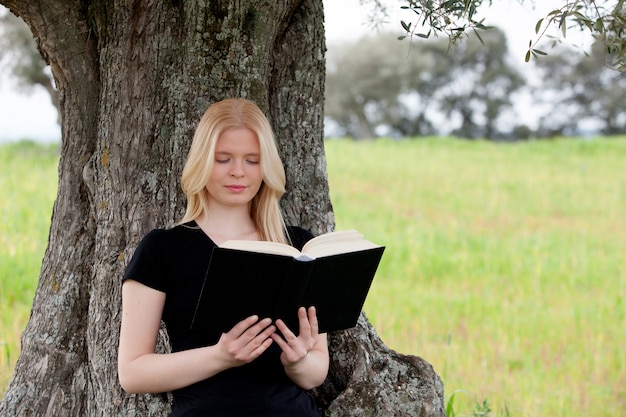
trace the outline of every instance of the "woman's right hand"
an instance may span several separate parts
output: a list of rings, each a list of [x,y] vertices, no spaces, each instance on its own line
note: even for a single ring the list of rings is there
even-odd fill
[[[240,366],[251,362],[260,356],[273,342],[271,335],[276,332],[276,328],[272,323],[272,319],[266,318],[261,320],[256,316],[251,316],[236,324],[230,331],[221,335],[217,345],[225,360],[233,367]]]

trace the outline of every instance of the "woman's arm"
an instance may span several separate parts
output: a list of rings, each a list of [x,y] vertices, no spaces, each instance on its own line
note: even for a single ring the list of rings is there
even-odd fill
[[[216,345],[168,354],[155,354],[156,343],[166,294],[132,280],[126,280],[122,288],[122,320],[118,356],[118,372],[120,383],[127,393],[165,392],[184,387],[208,378],[226,369],[242,365],[255,359],[265,351],[272,343],[271,335],[276,329],[271,323],[270,319],[259,320],[254,316],[241,321],[229,333],[224,333]]]
[[[329,365],[329,357],[327,335],[318,333],[318,324],[315,307],[311,307],[307,310],[303,306],[298,310],[299,322],[299,335],[295,336],[281,320],[277,320],[276,324],[283,337],[276,333],[272,334],[272,339],[280,346],[283,351],[280,358],[286,373],[295,383],[304,389],[312,389],[322,384],[327,376]]]

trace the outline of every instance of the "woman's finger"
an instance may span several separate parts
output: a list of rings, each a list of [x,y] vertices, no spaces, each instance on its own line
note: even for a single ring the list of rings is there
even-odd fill
[[[311,327],[309,322],[309,318],[307,315],[307,311],[304,307],[300,307],[298,310],[299,328],[299,335],[303,335],[308,336],[311,334]]]
[[[316,309],[314,306],[310,306],[308,310],[308,316],[311,332],[312,335],[315,336],[319,334],[319,324],[318,319],[316,313]]]
[[[264,329],[271,325],[271,319],[267,318],[259,321],[259,316],[253,315],[241,321],[234,326],[228,333],[228,335],[236,339],[240,337],[245,334],[248,338],[253,338]]]
[[[286,340],[295,340],[297,337],[289,327],[285,324],[283,320],[279,319],[277,320],[276,321],[276,326]]]

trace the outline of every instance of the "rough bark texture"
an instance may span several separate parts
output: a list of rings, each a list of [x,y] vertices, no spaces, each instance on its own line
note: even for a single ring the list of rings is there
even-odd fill
[[[382,416],[407,417],[418,417],[445,416],[442,382],[429,363],[420,357],[401,354],[387,348],[378,336],[363,313],[356,328],[330,336],[331,367],[327,381],[316,392],[320,402],[325,408],[327,417],[353,416],[367,417]]]
[[[52,69],[59,92],[63,134],[58,188],[49,240],[30,320],[22,338],[22,350],[13,378],[0,405],[1,416],[166,416],[169,410],[166,395],[127,396],[117,382],[116,361],[120,314],[120,277],[139,239],[152,228],[174,224],[182,214],[184,202],[178,181],[195,125],[209,104],[225,97],[238,96],[254,99],[269,116],[277,135],[289,181],[283,206],[290,223],[303,225],[317,233],[332,229],[334,222],[328,191],[323,143],[324,41],[322,0],[241,1],[158,1],[0,0],[29,25]],[[329,380],[315,394],[330,416],[444,416],[442,383],[429,365],[420,358],[398,354],[386,348],[363,316],[358,328],[330,336],[333,359]],[[167,346],[164,333],[159,345]]]

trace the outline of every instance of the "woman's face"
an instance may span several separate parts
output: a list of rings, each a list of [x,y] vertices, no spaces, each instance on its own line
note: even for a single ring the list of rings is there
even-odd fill
[[[210,206],[217,204],[230,207],[248,205],[260,188],[263,178],[259,140],[254,132],[246,127],[225,130],[218,139],[215,151],[215,158],[211,176],[206,187],[209,193]]]

